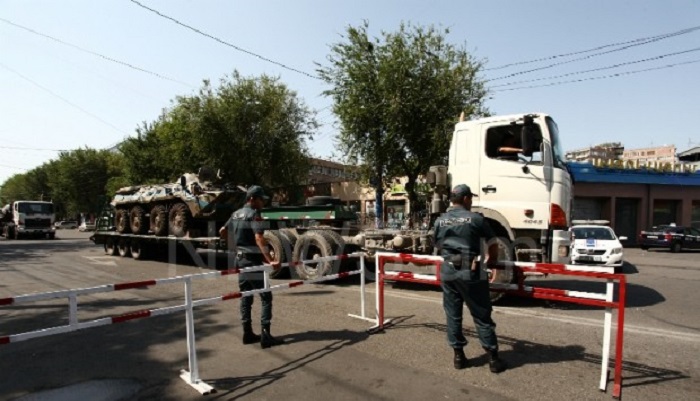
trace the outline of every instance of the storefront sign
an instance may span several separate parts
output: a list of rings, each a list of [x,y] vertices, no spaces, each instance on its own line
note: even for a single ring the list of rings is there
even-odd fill
[[[649,172],[666,173],[695,173],[697,170],[697,166],[688,164],[678,164],[667,162],[648,162],[644,164],[641,163],[637,160],[633,161],[593,159],[593,164],[595,168],[605,168],[627,170],[641,170]]]

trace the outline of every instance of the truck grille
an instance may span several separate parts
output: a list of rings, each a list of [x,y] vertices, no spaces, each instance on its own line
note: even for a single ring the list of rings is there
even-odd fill
[[[49,228],[51,227],[51,220],[49,219],[25,219],[25,227],[28,228],[38,229]]]

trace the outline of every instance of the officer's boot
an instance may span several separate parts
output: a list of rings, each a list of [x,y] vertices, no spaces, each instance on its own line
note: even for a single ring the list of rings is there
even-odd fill
[[[261,336],[258,335],[253,332],[252,325],[249,321],[243,324],[243,326],[244,332],[242,340],[243,344],[252,344],[257,342],[261,340]]]
[[[463,350],[463,348],[454,348],[454,361],[453,359],[455,369],[463,369],[467,367],[468,365],[468,360]]]
[[[276,339],[271,335],[270,330],[270,325],[268,324],[262,326],[262,331],[260,339],[260,344],[263,349],[282,344],[283,341]]]
[[[487,353],[488,353],[489,357],[489,368],[492,373],[499,373],[505,371],[507,367],[506,363],[501,359],[499,358],[498,354],[498,350],[491,350],[484,348]]]

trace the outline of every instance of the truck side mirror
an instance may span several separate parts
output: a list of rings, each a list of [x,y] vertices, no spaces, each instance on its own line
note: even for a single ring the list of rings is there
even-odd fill
[[[522,151],[523,155],[530,158],[535,150],[535,137],[534,122],[532,116],[524,116],[524,124],[521,131],[521,139]]]

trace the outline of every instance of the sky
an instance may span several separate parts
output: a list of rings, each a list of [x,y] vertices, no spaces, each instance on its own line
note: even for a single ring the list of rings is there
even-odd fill
[[[486,105],[493,114],[548,112],[558,123],[565,151],[605,142],[622,142],[627,149],[674,144],[679,152],[700,144],[700,130],[684,120],[698,118],[700,97],[700,0],[619,1],[611,0],[528,1],[524,0],[457,1],[373,0],[336,1],[138,0],[141,4],[210,36],[199,34],[128,0],[0,0],[0,182],[59,156],[57,151],[83,147],[110,148],[132,134],[141,123],[155,121],[177,96],[195,94],[204,79],[217,82],[237,69],[243,76],[276,75],[310,107],[318,112],[319,129],[309,148],[314,157],[337,158],[332,139],[339,128],[330,108],[332,100],[321,93],[329,87],[316,77],[317,62],[326,66],[331,44],[341,42],[346,28],[368,22],[372,36],[397,30],[402,22],[450,29],[446,41],[465,48],[486,65],[481,74],[490,90]],[[648,43],[638,40],[667,34],[674,34]]]

